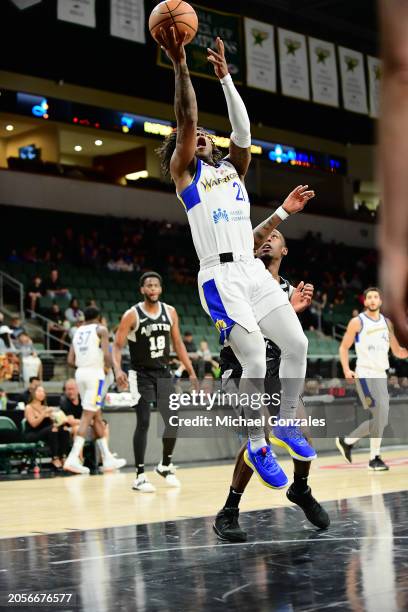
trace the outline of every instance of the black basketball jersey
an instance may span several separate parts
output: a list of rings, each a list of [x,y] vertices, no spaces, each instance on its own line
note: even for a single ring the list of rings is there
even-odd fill
[[[239,379],[242,375],[242,368],[230,345],[222,349],[220,353],[220,365],[222,374],[228,370],[232,370],[231,376],[229,377]],[[270,340],[265,338],[266,348],[266,353],[267,377],[279,377],[279,371],[281,351],[277,345]],[[289,282],[281,277],[280,278],[280,285],[282,290],[290,295],[291,286]]]
[[[142,369],[159,370],[168,368],[170,357],[170,337],[172,322],[166,303],[158,302],[159,308],[159,314],[155,316],[148,315],[143,308],[143,304],[139,303],[133,307],[136,311],[137,315],[137,319],[136,328],[129,333],[128,337],[131,365],[131,369],[136,370]]]

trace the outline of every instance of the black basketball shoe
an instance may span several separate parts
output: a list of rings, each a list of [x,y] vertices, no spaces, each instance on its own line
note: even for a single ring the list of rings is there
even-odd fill
[[[290,486],[286,493],[287,498],[293,503],[299,506],[304,512],[306,517],[312,524],[321,529],[326,529],[330,524],[330,519],[327,512],[317,501],[312,495],[310,486],[303,494],[294,493],[293,489],[293,485]]]
[[[352,458],[351,453],[353,446],[354,445],[347,444],[345,443],[344,438],[338,437],[336,439],[336,445],[338,449],[345,459],[350,463],[352,463]]]
[[[380,456],[375,456],[375,458],[369,461],[368,467],[370,470],[377,471],[388,471],[389,467],[384,463]]]
[[[245,542],[247,539],[247,534],[241,529],[238,521],[239,513],[239,508],[224,508],[218,512],[218,513],[213,524],[213,528],[218,537],[222,540],[232,542]]]

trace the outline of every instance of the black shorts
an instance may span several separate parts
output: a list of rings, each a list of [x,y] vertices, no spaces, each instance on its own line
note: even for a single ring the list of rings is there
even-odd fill
[[[169,369],[141,369],[135,370],[129,369],[129,382],[130,392],[132,396],[132,401],[133,405],[137,405],[141,398],[152,407],[157,407],[158,389],[158,385],[160,385],[160,391],[169,393],[173,392],[172,377]]]

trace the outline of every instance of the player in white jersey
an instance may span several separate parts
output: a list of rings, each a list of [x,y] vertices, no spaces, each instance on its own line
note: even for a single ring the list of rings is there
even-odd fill
[[[197,128],[197,104],[187,65],[183,41],[177,39],[175,29],[171,27],[169,35],[161,29],[160,42],[173,64],[175,73],[175,112],[178,129],[170,135],[159,150],[164,172],[171,175],[179,198],[185,207],[200,265],[198,280],[200,296],[204,310],[210,315],[220,334],[221,344],[228,339],[243,369],[240,391],[249,394],[263,390],[266,366],[264,336],[275,342],[282,351],[280,374],[282,385],[282,397],[280,415],[288,425],[280,431],[288,445],[296,446],[296,452],[305,453],[304,460],[315,451],[307,444],[297,445],[302,435],[289,421],[295,417],[298,398],[303,388],[306,369],[307,341],[299,321],[285,293],[281,291],[279,284],[265,269],[262,263],[254,258],[254,237],[250,217],[250,205],[244,182],[251,158],[251,144],[250,123],[245,106],[232,81],[224,54],[224,45],[220,38],[216,39],[217,52],[208,48],[208,60],[212,63],[225,95],[232,129],[228,156],[223,159],[206,132]],[[254,468],[267,486],[280,487],[287,483],[287,478],[273,457],[262,427],[249,427],[248,453]],[[283,205],[263,224],[255,229],[255,238],[259,245],[281,220],[302,209],[315,192],[299,185],[286,199]],[[254,418],[254,411],[248,406],[245,412],[248,418]]]
[[[126,459],[116,459],[110,451],[105,437],[105,429],[102,419],[101,410],[108,387],[108,380],[112,381],[111,373],[112,363],[109,347],[109,337],[107,327],[100,325],[100,313],[98,309],[93,307],[87,307],[84,312],[85,318],[84,324],[77,329],[74,335],[68,356],[68,364],[77,368],[75,374],[83,409],[79,427],[71,451],[64,464],[64,470],[80,474],[89,474],[89,469],[82,465],[79,457],[85,441],[88,429],[92,422],[97,439],[96,441],[102,457],[104,471],[119,469],[126,464]]]
[[[387,385],[387,371],[389,367],[388,355],[390,348],[397,358],[403,359],[408,357],[408,351],[400,346],[394,334],[391,322],[384,317],[380,311],[382,303],[380,291],[375,287],[371,287],[365,290],[364,312],[353,318],[349,323],[339,349],[341,363],[345,378],[349,380],[355,380],[358,393],[364,408],[370,410],[373,418],[365,421],[346,437],[340,437],[336,439],[336,444],[339,450],[347,461],[352,462],[351,452],[354,444],[362,437],[370,436],[370,454],[369,469],[378,471],[389,470],[388,466],[381,460],[380,451],[383,432],[388,422],[389,404],[389,397]],[[349,350],[354,343],[357,357],[356,370],[352,371],[349,364]]]

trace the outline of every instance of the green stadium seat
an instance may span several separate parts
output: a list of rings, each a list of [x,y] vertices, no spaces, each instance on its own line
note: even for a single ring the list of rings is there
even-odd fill
[[[106,289],[96,288],[94,291],[95,299],[100,302],[103,300],[106,300],[110,298]]]
[[[128,309],[130,305],[125,301],[117,301],[116,304],[116,311],[120,311],[122,314]]]
[[[109,292],[109,298],[112,300],[119,301],[123,299],[122,291],[119,289],[110,289]]]

